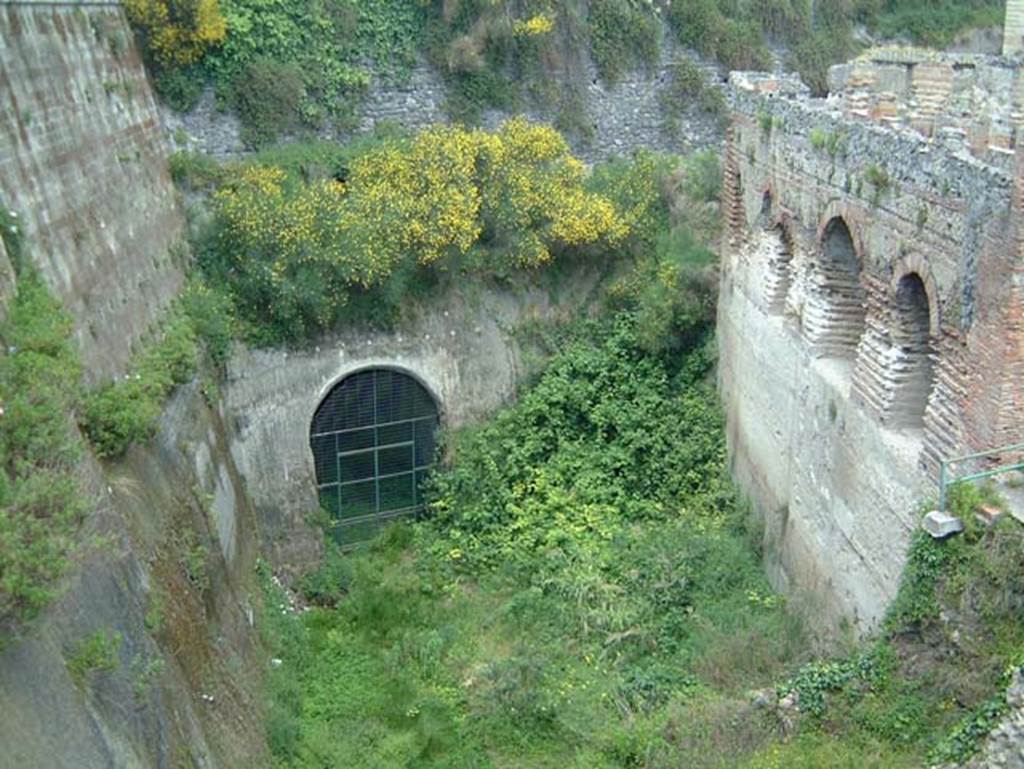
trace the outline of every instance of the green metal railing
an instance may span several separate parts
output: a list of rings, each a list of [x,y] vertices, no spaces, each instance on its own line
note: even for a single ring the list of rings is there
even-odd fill
[[[1024,470],[1024,460],[1015,464],[1006,465],[983,471],[951,476],[950,469],[955,465],[970,461],[998,455],[1017,453],[1024,455],[1024,443],[1014,445],[944,460],[940,464],[940,493],[939,510],[946,512],[947,494],[949,487],[959,483],[992,477],[1012,470]]]

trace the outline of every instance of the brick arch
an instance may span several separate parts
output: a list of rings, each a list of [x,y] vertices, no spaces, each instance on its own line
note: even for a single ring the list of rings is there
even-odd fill
[[[764,237],[766,241],[768,258],[766,269],[764,290],[766,307],[771,314],[781,315],[785,313],[789,294],[795,280],[794,269],[794,260],[796,252],[796,240],[791,213],[784,211],[779,211],[764,223]]]
[[[862,239],[856,228],[850,226],[849,209],[835,201],[828,207],[817,228],[815,256],[803,320],[804,336],[817,356],[853,359],[865,328],[867,299],[865,283],[865,251]]]
[[[853,206],[838,200],[832,200],[819,218],[816,233],[816,243],[820,252],[823,245],[826,233],[833,220],[840,219],[849,231],[857,258],[863,271],[867,267],[866,258],[867,252],[860,229],[852,224],[858,219],[859,211]]]
[[[889,292],[890,300],[894,301],[901,281],[908,275],[915,274],[919,277],[924,287],[929,307],[929,322],[930,334],[933,340],[939,338],[941,323],[941,314],[938,289],[929,264],[926,258],[916,253],[911,253],[900,258],[893,268],[893,277],[889,285]]]

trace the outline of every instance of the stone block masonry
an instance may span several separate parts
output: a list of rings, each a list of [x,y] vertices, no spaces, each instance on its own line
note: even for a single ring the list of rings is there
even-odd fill
[[[136,342],[181,287],[182,266],[177,260],[184,224],[167,170],[159,115],[126,19],[118,4],[22,3],[0,5],[0,204],[17,212],[25,225],[27,253],[74,316],[77,336],[90,383],[121,372]]]
[[[721,131],[715,120],[694,104],[684,108],[679,117],[680,127],[674,136],[665,130],[661,98],[670,81],[674,62],[691,55],[672,43],[669,32],[665,34],[660,62],[649,71],[641,70],[629,73],[613,85],[602,84],[593,65],[588,65],[581,94],[580,117],[591,134],[588,140],[568,135],[574,154],[588,162],[598,162],[614,156],[627,156],[637,149],[679,153],[720,146]],[[424,62],[415,67],[406,80],[398,83],[378,81],[372,84],[358,114],[359,132],[365,132],[382,123],[390,123],[414,130],[449,121],[445,109],[448,91],[442,77]],[[208,91],[194,110],[187,114],[178,114],[165,107],[161,109],[168,136],[180,146],[222,157],[244,154],[239,122],[235,116],[217,108],[212,91]],[[558,123],[557,108],[528,108],[524,113],[535,122]],[[483,127],[492,129],[513,114],[490,110],[480,118]],[[720,85],[722,80],[718,69],[706,62],[703,66],[711,83]],[[347,140],[350,136],[325,132],[324,138]]]
[[[734,72],[724,195],[726,221],[719,301],[720,383],[733,474],[765,519],[769,573],[778,587],[808,598],[828,625],[850,620],[863,631],[876,625],[896,591],[910,534],[919,524],[923,505],[936,496],[938,460],[1024,441],[1024,205],[1024,154],[1018,141],[1021,65],[1011,60],[885,50],[836,69],[831,80],[840,87],[827,99],[815,100],[788,78]],[[977,107],[972,124],[961,107],[967,99]]]

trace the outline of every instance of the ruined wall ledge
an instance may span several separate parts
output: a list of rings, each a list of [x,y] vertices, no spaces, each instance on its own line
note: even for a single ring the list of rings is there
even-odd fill
[[[900,177],[925,189],[931,187],[936,197],[969,196],[974,201],[980,196],[995,203],[1006,200],[1013,187],[1014,152],[995,147],[983,161],[946,134],[928,138],[908,127],[892,128],[881,124],[851,119],[843,114],[835,99],[812,98],[789,86],[766,89],[763,84],[777,77],[756,72],[733,72],[730,76],[729,100],[732,111],[753,121],[773,120],[769,132],[780,131],[788,135],[809,138],[811,131],[818,129],[828,134],[841,134],[845,145],[841,161],[859,164],[875,163],[881,166],[898,169]]]

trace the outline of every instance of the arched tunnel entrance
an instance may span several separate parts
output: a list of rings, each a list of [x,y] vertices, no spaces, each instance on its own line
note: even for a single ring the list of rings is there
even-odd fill
[[[409,373],[387,368],[371,368],[351,374],[337,383],[322,400],[313,417],[310,435],[320,505],[330,518],[334,535],[342,543],[357,542],[370,536],[383,521],[413,513],[423,508],[422,481],[434,461],[439,423],[439,407],[427,388]]]

